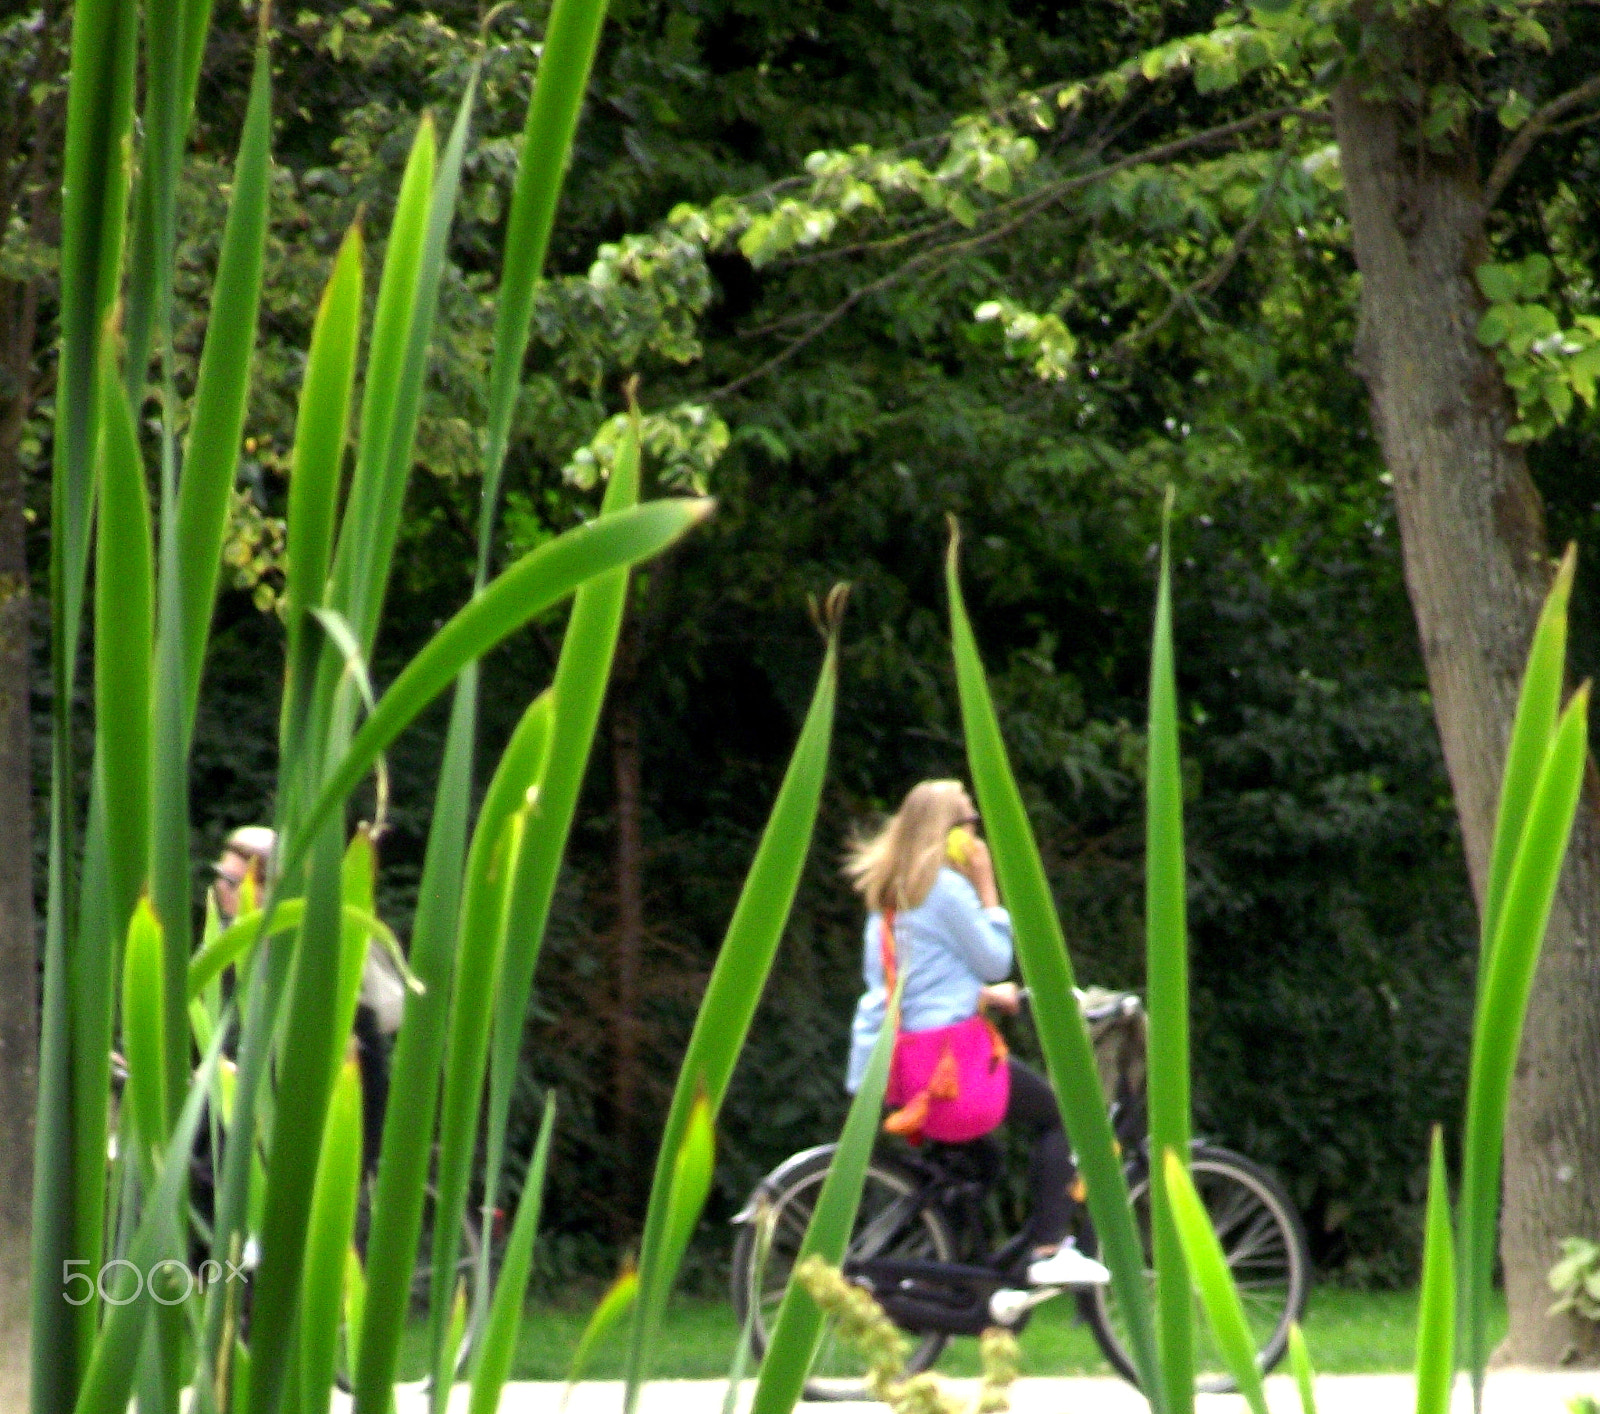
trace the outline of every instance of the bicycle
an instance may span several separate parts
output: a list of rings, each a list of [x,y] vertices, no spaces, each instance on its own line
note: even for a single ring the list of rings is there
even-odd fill
[[[1000,1151],[981,1140],[962,1145],[929,1144],[919,1152],[903,1145],[874,1155],[867,1171],[858,1214],[843,1267],[846,1277],[871,1291],[896,1325],[913,1338],[907,1374],[930,1368],[953,1335],[975,1335],[996,1324],[1020,1332],[1036,1307],[1067,1289],[1029,1286],[1026,1273],[1031,1254],[1026,1231],[989,1246],[986,1201],[1000,1173]],[[1302,1316],[1312,1267],[1300,1219],[1276,1179],[1244,1156],[1197,1141],[1191,1152],[1191,1172],[1240,1288],[1264,1372],[1278,1362],[1286,1347],[1290,1325]],[[731,1273],[733,1301],[740,1323],[750,1320],[753,1355],[764,1355],[773,1320],[836,1146],[829,1144],[796,1153],[761,1180],[740,1213]],[[1148,1163],[1143,1096],[1143,1009],[1135,995],[1100,993],[1088,998],[1084,1010],[1094,1039],[1148,1268],[1151,1250]],[[1117,1374],[1139,1383],[1114,1291],[1104,1285],[1074,1292],[1079,1314]],[[804,1391],[809,1400],[864,1398],[864,1364],[856,1353],[835,1341],[826,1331]],[[1234,1389],[1202,1316],[1196,1323],[1197,1388],[1204,1393]],[[1074,1233],[1080,1249],[1091,1255],[1097,1248],[1079,1187]],[[756,1287],[756,1218],[764,1212],[771,1243]]]

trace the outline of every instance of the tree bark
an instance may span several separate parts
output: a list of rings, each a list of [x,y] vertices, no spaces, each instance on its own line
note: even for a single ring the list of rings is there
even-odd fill
[[[1403,139],[1403,119],[1392,104],[1365,102],[1348,82],[1335,91],[1333,110],[1362,291],[1355,362],[1365,381],[1398,515],[1406,576],[1474,891],[1481,908],[1501,773],[1532,628],[1553,575],[1541,504],[1520,448],[1504,441],[1514,415],[1497,365],[1474,337],[1484,307],[1473,281],[1473,268],[1487,258],[1481,185],[1469,157],[1419,155]],[[1545,1279],[1563,1237],[1600,1232],[1600,1017],[1600,798],[1592,762],[1540,962],[1514,1082],[1506,1133],[1501,1247],[1511,1327],[1496,1361],[1515,1364],[1600,1363],[1600,1325],[1546,1314],[1552,1296]]]
[[[616,814],[613,1051],[613,1098],[622,1160],[618,1173],[619,1201],[615,1209],[623,1229],[631,1232],[633,1207],[643,1188],[640,1164],[639,1109],[640,1083],[640,981],[644,940],[643,866],[640,725],[637,699],[638,629],[630,614],[621,628],[608,707]]]

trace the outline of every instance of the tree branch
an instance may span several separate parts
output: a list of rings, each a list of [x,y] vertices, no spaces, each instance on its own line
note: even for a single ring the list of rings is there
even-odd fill
[[[873,281],[854,290],[776,354],[751,371],[708,393],[712,401],[726,398],[777,369],[839,321],[862,300],[889,287],[912,273],[995,243],[1019,229],[1041,211],[1078,190],[1136,166],[1163,161],[1199,147],[1225,140],[1258,127],[1292,117],[1328,122],[1327,114],[1294,106],[1283,106],[1147,148],[1101,167],[1054,182],[1029,195],[994,208],[992,215],[1008,217],[991,229],[959,241],[927,249]]]
[[[1128,331],[1116,341],[1109,354],[1113,358],[1124,356],[1140,343],[1152,336],[1196,298],[1214,291],[1226,280],[1240,259],[1273,202],[1292,154],[1286,147],[1281,153],[1257,207],[1238,231],[1221,261],[1209,272],[1175,293],[1162,313],[1142,328]]]
[[[1553,100],[1531,116],[1497,159],[1486,184],[1482,204],[1485,213],[1492,209],[1515,173],[1536,142],[1564,114],[1600,96],[1600,75],[1596,75],[1582,84]]]

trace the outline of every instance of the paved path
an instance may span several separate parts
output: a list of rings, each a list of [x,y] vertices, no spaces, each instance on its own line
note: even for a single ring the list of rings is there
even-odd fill
[[[1136,1391],[1120,1380],[1104,1377],[1024,1378],[1013,1387],[1014,1414],[1147,1414],[1148,1407]],[[1504,1370],[1490,1374],[1483,1414],[1567,1414],[1568,1399],[1582,1392],[1600,1397],[1600,1371],[1554,1374]],[[1413,1414],[1416,1394],[1409,1374],[1325,1376],[1317,1380],[1318,1414]],[[720,1414],[727,1384],[719,1379],[652,1382],[642,1394],[639,1414]],[[562,1392],[561,1384],[522,1382],[506,1386],[499,1414],[559,1414]],[[579,1384],[566,1405],[565,1414],[620,1414],[622,1385],[614,1380]],[[1289,1377],[1277,1374],[1267,1380],[1268,1402],[1273,1414],[1301,1414],[1297,1393]],[[1211,1395],[1198,1398],[1196,1414],[1247,1414],[1247,1404],[1238,1395]],[[881,1405],[837,1403],[801,1406],[815,1414],[886,1414]],[[1464,1379],[1458,1381],[1451,1414],[1471,1414],[1470,1388]],[[425,1400],[401,1396],[395,1414],[418,1414],[426,1408]],[[453,1393],[449,1414],[466,1414],[468,1390],[459,1386]],[[747,1382],[739,1405],[746,1410],[754,1382]],[[958,1390],[973,1390],[976,1381],[951,1381]]]

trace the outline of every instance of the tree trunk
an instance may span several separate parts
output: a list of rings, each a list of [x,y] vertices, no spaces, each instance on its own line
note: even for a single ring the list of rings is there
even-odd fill
[[[636,691],[638,632],[631,615],[623,623],[617,650],[609,710],[616,815],[613,1051],[613,1097],[622,1163],[619,1167],[617,1215],[623,1230],[632,1232],[634,1204],[643,1190],[638,1116],[640,1088],[640,980],[644,939],[640,726]]]
[[[1474,891],[1481,907],[1502,767],[1533,625],[1552,573],[1540,502],[1520,449],[1504,441],[1514,416],[1497,366],[1474,336],[1483,309],[1472,270],[1487,257],[1480,183],[1468,157],[1420,157],[1402,138],[1404,120],[1392,105],[1364,102],[1348,83],[1334,94],[1334,116],[1362,291],[1355,361],[1370,391],[1374,424],[1393,485],[1408,585]],[[1600,1361],[1600,1325],[1546,1314],[1552,1296],[1545,1279],[1563,1237],[1600,1232],[1600,1020],[1600,794],[1591,765],[1540,963],[1513,1087],[1506,1136],[1501,1247],[1511,1328],[1496,1361],[1532,1365]]]

